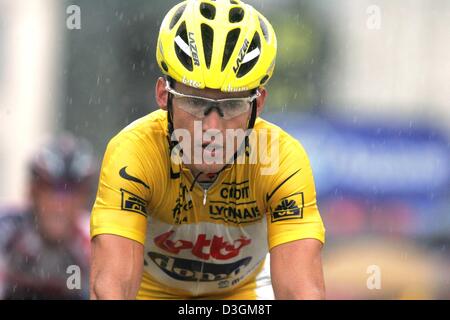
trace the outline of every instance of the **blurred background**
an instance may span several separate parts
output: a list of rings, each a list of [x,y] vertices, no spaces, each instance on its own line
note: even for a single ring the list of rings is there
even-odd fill
[[[327,231],[327,241],[324,252],[324,268],[328,299],[450,299],[450,40],[450,2],[446,0],[343,0],[339,1],[309,0],[248,1],[271,21],[278,36],[279,53],[274,76],[268,85],[269,97],[263,117],[279,125],[301,141],[309,154],[315,177],[319,206]],[[45,141],[66,131],[89,141],[100,160],[110,138],[129,123],[155,110],[154,85],[159,73],[155,58],[156,39],[162,18],[177,1],[121,0],[0,0],[0,206],[4,208],[25,207],[29,201],[27,168],[29,160]]]

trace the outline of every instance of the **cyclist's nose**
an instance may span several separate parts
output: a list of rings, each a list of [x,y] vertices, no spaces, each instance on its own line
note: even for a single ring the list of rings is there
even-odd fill
[[[217,108],[210,108],[206,113],[202,123],[203,125],[203,130],[214,129],[216,129],[221,130],[222,128],[223,119],[221,115],[221,110]]]

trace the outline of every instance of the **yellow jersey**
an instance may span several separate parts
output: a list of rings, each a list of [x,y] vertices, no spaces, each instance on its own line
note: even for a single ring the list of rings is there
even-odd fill
[[[249,161],[257,148],[253,145],[263,140],[259,138],[250,141],[250,151],[244,154],[245,161],[237,160],[225,168],[209,188],[205,189],[195,181],[191,171],[182,164],[173,160],[168,139],[167,111],[158,110],[132,123],[111,139],[107,147],[102,164],[97,195],[91,216],[91,238],[101,234],[113,234],[137,241],[144,246],[144,271],[137,299],[170,299],[207,298],[256,299],[256,277],[261,271],[266,256],[271,248],[292,241],[307,238],[319,239],[323,244],[325,237],[325,230],[318,210],[312,170],[305,150],[298,141],[276,126],[260,118],[256,120],[253,132],[258,137],[258,132],[270,132],[277,137],[277,167],[269,173],[263,171],[270,165],[257,155],[254,161]],[[270,149],[274,140],[269,138],[265,140]]]

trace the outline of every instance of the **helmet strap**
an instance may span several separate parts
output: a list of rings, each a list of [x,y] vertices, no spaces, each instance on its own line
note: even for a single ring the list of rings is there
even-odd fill
[[[245,146],[244,148],[246,156],[250,156],[250,147],[249,136],[251,133],[254,127],[256,121],[257,113],[257,102],[255,99],[252,103],[252,109],[250,118],[248,124],[247,132],[248,130],[248,132],[245,137]]]
[[[176,141],[172,141],[171,137],[174,131],[173,118],[173,95],[169,92],[168,91],[167,108],[168,129],[168,136],[167,136],[169,144],[169,151],[172,152],[172,149],[179,143]],[[166,79],[169,83],[171,87],[173,84],[173,80],[171,77],[167,76],[166,75]]]
[[[249,120],[248,127],[249,130],[252,130],[254,127],[256,121],[257,113],[257,102],[255,99],[252,103],[252,107],[251,116]]]

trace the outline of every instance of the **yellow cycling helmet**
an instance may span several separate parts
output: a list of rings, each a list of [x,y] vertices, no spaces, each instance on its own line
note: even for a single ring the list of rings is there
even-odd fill
[[[177,5],[170,10],[163,20],[159,34],[156,54],[158,63],[162,72],[177,81],[196,88],[206,88],[219,89],[224,92],[238,92],[252,90],[266,84],[272,75],[274,69],[277,47],[276,35],[271,25],[266,18],[251,6],[237,0],[187,0]]]

